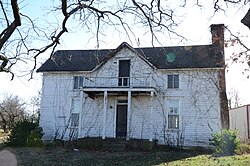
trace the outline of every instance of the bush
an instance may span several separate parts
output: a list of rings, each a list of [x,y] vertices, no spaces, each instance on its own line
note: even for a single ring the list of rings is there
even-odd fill
[[[223,155],[221,156],[229,155],[233,155],[237,153],[239,151],[240,143],[239,139],[237,137],[237,131],[233,131],[224,129],[220,132],[222,133],[216,133],[211,136],[213,136],[212,141],[211,139],[213,145],[215,146],[215,154],[218,155]]]
[[[250,145],[242,143],[240,145],[239,154],[250,154]]]
[[[17,122],[14,126],[12,130],[9,138],[6,144],[10,146],[43,146],[42,137],[43,136],[42,129],[43,128],[39,127],[38,123],[31,122],[27,120],[22,120],[24,121]]]

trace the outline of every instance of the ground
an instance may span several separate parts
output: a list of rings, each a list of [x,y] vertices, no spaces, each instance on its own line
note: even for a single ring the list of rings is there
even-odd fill
[[[131,165],[135,166],[138,165],[149,166],[158,165],[162,166],[169,165],[169,166],[176,165],[224,165],[230,166],[231,165],[250,165],[250,154],[221,157],[214,157],[210,154],[199,151],[169,151],[153,152],[131,151],[120,152],[100,151],[73,149],[63,147],[29,148],[4,148],[0,147],[1,154],[8,155],[5,157],[5,161],[0,161],[0,165],[5,162],[9,161],[11,157],[14,163],[16,158],[18,165],[23,166],[29,165],[42,166],[46,165],[51,166],[66,166],[75,165],[73,166],[88,165],[108,166],[117,165]]]
[[[39,166],[78,166],[87,165],[110,166],[114,165],[125,166],[130,165],[137,166],[135,165],[152,166],[157,165],[161,166],[188,165],[203,165],[207,166],[214,165],[224,165],[229,166],[246,165],[250,165],[250,148],[248,144],[241,147],[246,150],[243,150],[246,154],[232,156],[220,157],[214,157],[211,152],[194,150],[180,150],[156,151],[127,151],[117,152],[98,150],[80,149],[76,149],[59,146],[56,147],[53,145],[45,147],[39,147],[35,148],[27,147],[19,147],[21,148],[13,147],[6,147],[2,144],[3,140],[3,133],[0,137],[0,166],[18,166],[16,165],[25,166],[33,166],[31,165]]]
[[[10,150],[6,149],[3,149],[5,150],[1,150],[0,153],[0,165],[3,166],[17,166],[17,159],[14,153],[13,154]]]

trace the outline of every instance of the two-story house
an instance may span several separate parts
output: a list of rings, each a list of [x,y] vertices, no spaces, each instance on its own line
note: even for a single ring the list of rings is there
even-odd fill
[[[212,133],[219,132],[222,127],[227,127],[228,123],[228,113],[226,106],[224,63],[224,39],[223,35],[224,29],[224,25],[211,25],[212,39],[213,44],[209,45],[164,47],[134,48],[124,42],[115,49],[81,50],[59,50],[37,70],[43,73],[42,93],[40,119],[40,124],[45,134],[43,139],[47,140],[55,138],[68,139],[72,139],[90,137],[102,137],[102,139],[110,138],[139,139],[157,140],[159,144],[170,145],[193,146],[209,146],[209,141]]]

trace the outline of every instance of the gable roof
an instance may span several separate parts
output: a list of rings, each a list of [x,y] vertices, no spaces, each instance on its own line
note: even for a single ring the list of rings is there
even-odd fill
[[[101,66],[118,52],[126,46],[129,49],[133,51],[145,61],[149,64],[159,69],[165,69],[200,68],[220,68],[224,67],[224,56],[223,51],[218,46],[212,45],[188,46],[164,47],[156,47],[134,48],[125,42],[115,49],[86,50],[59,50],[55,52],[53,56],[44,63],[37,71],[38,72],[63,71],[91,71]]]
[[[93,70],[97,70],[99,68],[104,64],[110,59],[115,56],[118,52],[125,48],[127,48],[132,51],[149,65],[149,66],[154,67],[143,55],[144,54],[139,54],[138,51],[129,45],[128,43],[124,42],[121,44],[106,57],[105,60],[104,60],[93,69]]]

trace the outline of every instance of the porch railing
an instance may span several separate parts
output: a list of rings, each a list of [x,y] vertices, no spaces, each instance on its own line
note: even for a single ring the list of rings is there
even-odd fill
[[[150,76],[146,77],[83,77],[83,88],[86,87],[146,87],[153,87],[152,78],[153,77]]]

